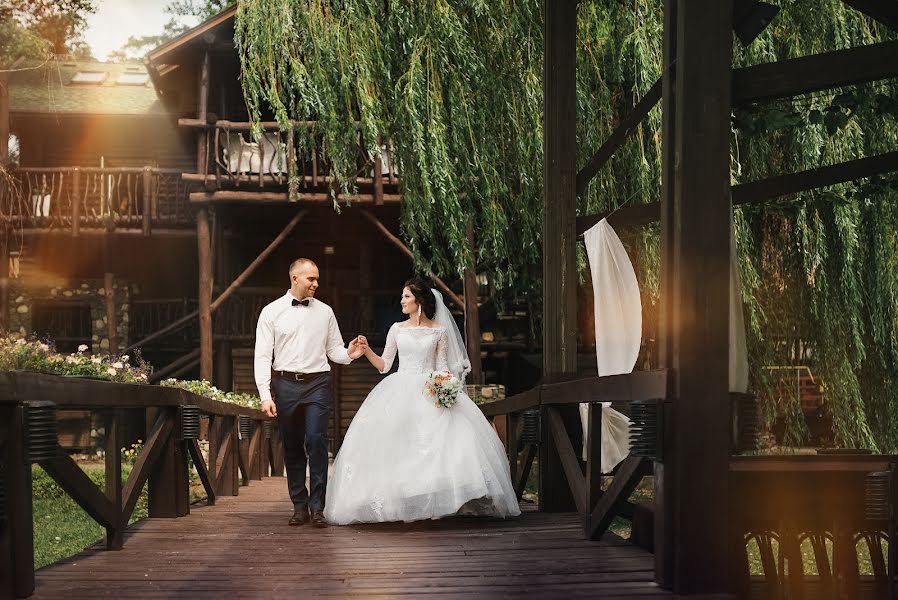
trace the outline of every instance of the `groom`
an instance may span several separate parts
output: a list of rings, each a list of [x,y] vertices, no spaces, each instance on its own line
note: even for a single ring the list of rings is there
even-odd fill
[[[315,527],[327,527],[323,512],[325,501],[328,464],[328,424],[331,410],[329,360],[346,365],[363,354],[364,348],[357,338],[351,342],[347,352],[332,308],[313,297],[319,285],[319,269],[311,259],[299,258],[290,265],[289,272],[291,286],[287,293],[262,309],[257,325],[254,364],[254,374],[261,401],[261,410],[268,417],[277,418],[284,449],[288,488],[295,509],[288,525],[299,526],[311,521]],[[310,491],[306,487],[306,470],[308,462],[310,476]]]

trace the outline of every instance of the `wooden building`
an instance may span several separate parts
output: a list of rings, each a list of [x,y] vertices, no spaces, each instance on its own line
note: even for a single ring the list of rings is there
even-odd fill
[[[414,273],[410,253],[399,240],[400,176],[385,143],[380,156],[368,157],[359,138],[357,196],[342,197],[312,123],[297,124],[293,132],[283,132],[272,122],[263,122],[264,135],[254,141],[239,81],[239,59],[233,41],[235,8],[230,8],[151,52],[146,64],[54,62],[15,72],[10,78],[9,123],[20,149],[13,184],[4,186],[2,200],[3,237],[11,268],[0,309],[9,330],[51,338],[66,352],[86,343],[93,350],[132,354],[137,347],[156,370],[153,377],[206,378],[222,388],[253,392],[252,347],[258,311],[288,287],[287,266],[296,256],[311,257],[323,272],[318,296],[334,308],[345,339],[363,332],[375,346],[382,344],[391,323],[402,318],[397,304],[403,281]],[[512,344],[502,337],[481,349],[477,298],[488,290],[471,272],[463,281],[437,281],[461,321],[468,315],[466,332],[472,357],[487,356],[487,375],[493,382],[504,374],[509,349],[523,349],[527,322],[522,314],[500,321],[521,331]],[[340,439],[358,405],[380,376],[364,361],[338,370],[334,438]],[[483,381],[479,364],[475,364],[477,381]]]

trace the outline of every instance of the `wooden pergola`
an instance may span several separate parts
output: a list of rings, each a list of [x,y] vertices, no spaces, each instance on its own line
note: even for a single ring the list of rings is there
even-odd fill
[[[654,544],[656,581],[680,594],[728,593],[738,586],[732,568],[734,545],[731,482],[735,481],[731,439],[732,419],[728,388],[730,235],[733,205],[768,201],[776,197],[898,169],[898,151],[735,186],[730,185],[730,111],[740,106],[898,76],[898,42],[889,42],[734,70],[732,66],[734,11],[741,17],[758,3],[750,0],[664,0],[663,75],[579,173],[576,168],[576,0],[545,2],[544,139],[544,386],[525,397],[510,398],[505,407],[509,412],[538,403],[542,412],[542,436],[539,450],[542,511],[579,510],[585,521],[588,536],[607,526],[607,515],[623,508],[636,482],[646,472],[654,472]],[[621,208],[613,217],[615,227],[661,221],[662,273],[659,353],[666,383],[646,385],[646,373],[566,383],[577,375],[576,237],[606,215],[576,217],[577,196],[659,99],[662,106],[662,180],[660,201]],[[597,487],[601,476],[591,458],[583,470],[572,450],[582,444],[576,401],[657,399],[666,385],[659,445],[664,452],[647,471],[628,458],[604,495]],[[844,0],[848,4],[893,29],[898,29],[898,1]],[[889,593],[895,594],[895,525],[890,523]],[[591,410],[587,448],[598,451],[598,422]],[[892,472],[892,505],[897,490]]]

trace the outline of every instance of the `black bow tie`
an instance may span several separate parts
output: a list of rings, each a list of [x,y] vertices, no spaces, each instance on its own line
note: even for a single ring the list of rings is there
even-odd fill
[[[296,298],[292,299],[292,306],[302,305],[304,306],[308,306],[310,302],[310,299],[308,298],[302,300],[294,299]]]

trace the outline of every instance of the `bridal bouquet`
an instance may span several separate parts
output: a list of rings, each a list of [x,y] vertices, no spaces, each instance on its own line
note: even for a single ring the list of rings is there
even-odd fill
[[[462,384],[453,374],[447,371],[435,371],[429,375],[425,384],[425,391],[433,399],[435,406],[448,408],[452,406],[456,403]]]

